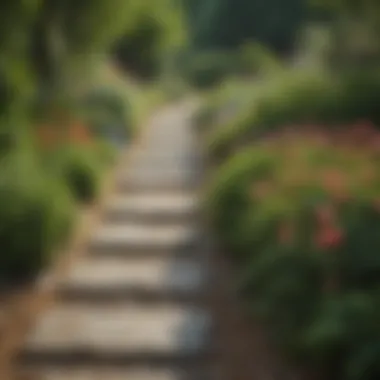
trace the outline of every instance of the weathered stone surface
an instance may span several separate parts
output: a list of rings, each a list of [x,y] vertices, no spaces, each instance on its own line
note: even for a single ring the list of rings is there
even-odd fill
[[[41,314],[26,341],[18,360],[19,370],[25,370],[27,365],[34,365],[27,370],[31,377],[17,378],[13,380],[210,380],[200,368],[209,364],[207,355],[210,351],[212,320],[206,310],[192,306],[195,302],[179,302],[175,299],[168,302],[145,300],[135,297],[129,298],[128,294],[143,290],[150,294],[192,293],[199,302],[198,294],[206,288],[207,268],[201,258],[202,252],[197,250],[201,244],[201,232],[187,217],[196,213],[199,202],[193,192],[199,185],[200,158],[190,124],[190,107],[176,107],[158,116],[148,127],[140,144],[135,146],[116,176],[116,189],[128,192],[113,198],[106,208],[104,225],[90,238],[88,255],[82,261],[74,263],[73,268],[58,286],[59,294],[83,292],[77,299],[58,297],[55,304]],[[89,293],[106,295],[99,303],[97,298],[86,298]],[[127,295],[117,299],[110,297],[115,293]],[[190,254],[183,257],[169,254],[183,252]],[[157,217],[154,224],[148,217]]]
[[[107,225],[96,231],[90,243],[90,248],[95,252],[99,253],[110,254],[114,251],[122,251],[125,255],[132,254],[143,251],[148,252],[149,250],[156,251],[168,251],[191,247],[195,247],[199,240],[200,236],[196,229],[188,227],[179,226],[175,225],[171,226],[160,226],[138,225],[132,224],[123,224]]]
[[[127,360],[133,358],[139,359],[157,357],[181,358],[201,355],[203,350],[207,349],[211,321],[209,315],[201,310],[192,308],[184,308],[176,306],[142,305],[129,304],[106,306],[63,304],[52,308],[41,317],[31,335],[27,340],[24,352],[24,357],[41,357],[45,358],[70,356],[74,357],[84,355],[93,360],[107,360],[115,357]]]
[[[38,370],[34,370],[30,369],[19,372],[19,376],[13,380],[208,380],[211,378],[209,374],[195,373],[173,369],[161,369],[145,367],[126,369],[113,369],[93,368],[69,369],[49,368]]]
[[[198,184],[197,182],[197,178],[193,173],[187,172],[167,172],[163,173],[153,168],[148,171],[138,171],[132,172],[128,175],[122,176],[118,179],[118,187],[122,190],[128,191],[129,190],[138,189],[141,191],[151,191],[164,189],[168,191],[178,190],[195,189]]]
[[[110,200],[106,208],[105,217],[109,220],[135,220],[139,219],[149,220],[149,218],[159,220],[184,220],[192,216],[197,212],[198,200],[196,196],[188,194],[149,194],[132,194],[116,196]]]
[[[177,258],[151,258],[122,261],[110,258],[99,258],[94,260],[89,259],[85,259],[75,265],[70,271],[59,287],[62,293],[83,296],[87,295],[92,296],[98,294],[104,296],[120,295],[129,296],[135,294],[155,294],[163,296],[170,294],[177,294],[185,296],[197,295],[202,289],[206,279],[207,271],[204,265],[200,262],[193,259]]]
[[[117,184],[118,189],[123,192],[142,192],[149,191],[164,192],[181,191],[185,191],[191,189],[197,191],[199,187],[199,182],[190,178],[171,180],[166,179],[165,181],[160,180],[158,181],[156,180],[136,178],[130,179],[121,179]]]

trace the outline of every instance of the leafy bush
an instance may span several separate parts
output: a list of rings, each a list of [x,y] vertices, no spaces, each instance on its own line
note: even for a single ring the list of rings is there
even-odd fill
[[[378,194],[380,189],[379,162],[380,133],[370,124],[363,123],[328,132],[321,128],[295,126],[293,130],[283,131],[238,154],[220,168],[209,194],[210,205],[218,234],[243,268],[242,287],[253,310],[263,316],[272,327],[274,335],[289,352],[324,369],[335,379],[374,379],[378,377],[379,346],[373,343],[380,340],[380,330],[377,323],[380,310],[378,291],[380,287],[380,215]]]
[[[71,145],[63,148],[52,159],[53,166],[51,168],[55,172],[61,174],[75,198],[82,202],[88,202],[93,200],[98,195],[102,165],[100,161],[100,158],[95,156],[93,148],[80,146]]]
[[[319,71],[320,72],[289,73],[285,75],[276,76],[272,81],[265,81],[264,85],[259,85],[260,91],[252,98],[250,109],[246,110],[234,121],[228,123],[225,127],[218,130],[210,138],[210,149],[213,154],[218,155],[220,151],[231,151],[233,146],[240,142],[253,141],[277,130],[281,130],[288,125],[299,126],[300,129],[305,125],[317,123],[329,128],[366,119],[380,126],[380,113],[377,105],[380,97],[380,76],[377,72],[359,73],[343,73],[339,76],[333,77],[327,73]]]
[[[194,122],[199,131],[203,132],[207,131],[217,122],[217,118],[218,114],[225,105],[226,101],[224,94],[220,91],[219,91],[209,93],[204,96],[203,103],[194,116]]]
[[[2,248],[0,258],[0,276],[9,280],[16,280],[25,278],[33,275],[49,262],[52,250],[62,243],[68,235],[73,221],[74,211],[73,202],[65,185],[51,178],[46,177],[30,154],[16,152],[2,161],[0,168],[0,244]]]
[[[184,75],[188,82],[197,88],[204,89],[208,89],[220,84],[223,79],[234,73],[236,69],[236,59],[233,54],[226,52],[204,52],[196,53],[192,56],[188,57],[187,62],[184,63]]]
[[[249,43],[242,46],[240,53],[240,57],[241,67],[242,73],[251,74],[272,74],[280,71],[282,67],[279,61],[273,53],[263,45],[256,43]]]
[[[110,88],[99,88],[87,94],[83,100],[83,107],[86,118],[93,131],[98,136],[112,140],[117,139],[121,142],[125,142],[131,133],[132,131],[133,117],[130,104],[114,89]]]
[[[224,124],[213,130],[211,132],[207,137],[208,150],[211,156],[219,162],[222,162],[230,156],[235,150],[240,148],[247,143],[250,143],[249,139],[246,134],[251,121],[250,117],[251,113],[251,110],[245,110],[238,115],[236,119],[230,120]]]
[[[99,162],[100,167],[104,167],[106,170],[111,165],[115,163],[117,155],[116,152],[115,147],[110,143],[101,139],[97,141],[96,140],[94,147],[94,153],[95,157]]]
[[[331,125],[356,122],[362,119],[370,120],[377,125],[380,121],[380,114],[377,105],[380,94],[380,76],[375,72],[358,74],[352,73],[346,74],[333,78],[328,75],[316,77],[311,76],[304,78],[300,76],[298,80],[290,82],[283,82],[282,88],[273,88],[273,92],[268,96],[258,100],[255,122],[256,126],[266,131],[281,127],[287,124],[317,123]]]

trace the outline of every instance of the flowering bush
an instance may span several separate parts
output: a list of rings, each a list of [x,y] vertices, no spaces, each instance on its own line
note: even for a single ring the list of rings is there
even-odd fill
[[[221,237],[246,269],[241,284],[254,310],[262,315],[271,324],[276,338],[292,352],[317,363],[336,379],[374,379],[380,353],[379,346],[373,343],[380,340],[380,329],[375,322],[380,314],[380,228],[380,134],[370,123],[362,122],[355,125],[342,127],[328,133],[319,127],[305,126],[301,129],[286,128],[236,156],[221,168],[210,195],[212,211]]]

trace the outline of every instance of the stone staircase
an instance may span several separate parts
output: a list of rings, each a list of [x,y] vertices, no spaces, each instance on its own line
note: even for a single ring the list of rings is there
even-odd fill
[[[104,211],[101,224],[88,243],[85,255],[78,259],[57,286],[55,303],[41,314],[29,335],[17,360],[17,380],[213,380],[213,322],[208,300],[211,268],[204,242],[199,207],[198,191],[201,177],[201,162],[191,124],[191,106],[179,106],[162,111],[146,128],[141,144],[134,146],[128,162],[119,172],[116,179],[117,189]]]

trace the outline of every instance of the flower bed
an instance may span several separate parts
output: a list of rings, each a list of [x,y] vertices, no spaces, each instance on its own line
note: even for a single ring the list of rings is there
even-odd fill
[[[380,135],[371,124],[363,122],[352,126],[346,126],[327,132],[321,128],[310,126],[284,129],[238,154],[221,168],[211,190],[210,201],[216,227],[229,250],[244,269],[241,284],[251,309],[269,323],[274,336],[288,352],[324,371],[327,379],[379,379],[380,331],[377,320],[380,312],[380,202]]]

